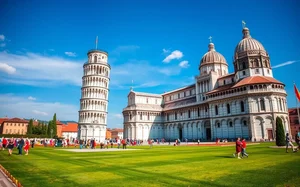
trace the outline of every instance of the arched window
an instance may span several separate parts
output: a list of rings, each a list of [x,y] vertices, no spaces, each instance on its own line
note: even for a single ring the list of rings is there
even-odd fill
[[[260,102],[261,110],[265,110],[265,102],[263,98],[260,100]]]
[[[97,56],[94,56],[94,63],[98,62],[97,61]]]
[[[200,117],[200,108],[198,106],[197,114],[198,112],[198,117]]]
[[[247,121],[245,119],[243,122],[244,127],[245,126],[247,126]]]
[[[142,120],[142,113],[140,113],[140,120]]]
[[[226,83],[225,79],[224,81],[223,79],[223,85],[227,84]]]
[[[244,61],[242,64],[242,68],[245,69],[246,69],[246,63]]]
[[[215,115],[218,115],[218,107],[219,106],[215,105]]]
[[[233,124],[231,120],[229,123],[229,127],[233,127]]]
[[[220,128],[220,123],[217,123],[217,127]]]
[[[280,111],[282,111],[282,104],[281,99],[279,99]]]
[[[230,110],[230,104],[227,104],[227,112],[229,115],[231,111]]]
[[[257,59],[255,59],[255,66],[258,67],[259,67],[259,63]]]
[[[188,118],[192,117],[191,116],[191,113],[189,109],[188,111]]]
[[[130,113],[129,115],[129,120],[133,119],[132,118],[132,115]]]
[[[177,112],[175,112],[175,120],[177,120]]]
[[[245,110],[244,106],[244,102],[242,101],[240,102],[241,112],[244,112]]]

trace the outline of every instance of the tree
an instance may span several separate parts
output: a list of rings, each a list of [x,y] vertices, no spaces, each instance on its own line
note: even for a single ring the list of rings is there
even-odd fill
[[[53,129],[52,125],[52,121],[51,119],[48,123],[47,133],[50,138],[51,135],[51,129]],[[53,134],[52,133],[52,135],[53,135]],[[52,137],[51,136],[51,138],[52,138]]]
[[[282,121],[283,120],[279,117],[277,117],[276,120],[276,145],[279,146],[285,146],[285,135],[283,126]]]
[[[53,130],[53,134],[51,135],[55,135],[53,136],[57,135],[57,130],[56,117],[56,112],[53,117],[52,124]]]
[[[42,126],[42,133],[43,135],[47,135],[47,125],[44,123]]]
[[[27,127],[27,134],[33,134],[33,121],[31,118]]]

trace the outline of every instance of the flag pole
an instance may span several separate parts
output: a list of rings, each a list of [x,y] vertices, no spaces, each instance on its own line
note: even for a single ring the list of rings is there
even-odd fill
[[[296,107],[298,119],[298,124],[300,124],[300,120],[299,107],[299,101],[297,95],[296,98]],[[294,83],[294,87],[297,88],[295,82]],[[300,91],[296,90],[294,91],[298,91],[298,92]],[[295,94],[296,94],[296,93],[295,92]]]

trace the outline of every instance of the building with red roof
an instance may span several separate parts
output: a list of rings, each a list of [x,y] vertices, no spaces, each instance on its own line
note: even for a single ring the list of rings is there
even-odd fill
[[[123,139],[123,129],[117,128],[115,128],[111,130],[111,138],[114,139]]]
[[[290,122],[291,134],[294,140],[296,133],[296,131],[300,132],[300,124],[299,120],[300,114],[300,110],[299,108],[297,112],[297,108],[290,108],[288,109],[289,113],[289,118]]]
[[[170,139],[174,141],[176,139],[203,140],[228,139],[232,140],[241,137],[255,141],[268,140],[273,140],[275,136],[276,118],[278,117],[282,119],[285,132],[291,132],[286,97],[285,85],[274,78],[269,54],[262,44],[257,40],[251,37],[249,28],[244,27],[242,31],[242,37],[233,50],[233,60],[234,72],[229,73],[228,68],[228,64],[224,56],[216,50],[214,43],[210,42],[208,45],[208,50],[202,57],[199,64],[199,74],[194,77],[194,83],[190,85],[161,94],[143,93],[131,90],[128,95],[128,105],[123,109],[124,125],[124,138],[145,140],[152,139]]]
[[[67,139],[76,139],[78,134],[78,124],[76,123],[67,122],[69,123],[62,125],[62,137],[66,138]]]
[[[27,129],[28,123],[29,121],[23,119],[17,118],[0,118],[0,134],[14,134],[25,135],[27,133]]]

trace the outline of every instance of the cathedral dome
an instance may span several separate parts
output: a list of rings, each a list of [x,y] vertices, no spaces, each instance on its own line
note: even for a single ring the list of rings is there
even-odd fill
[[[217,52],[216,51],[213,43],[209,43],[209,49],[207,53],[205,53],[200,62],[200,67],[206,65],[216,63],[224,64],[227,65],[226,59],[225,59],[223,55]]]
[[[250,32],[248,28],[246,27],[245,27],[242,32],[243,32],[243,38],[238,44],[235,49],[235,59],[240,58],[245,56],[261,54],[267,55],[266,51],[262,44],[258,41],[254,39],[250,36]]]

